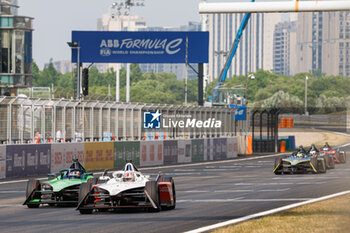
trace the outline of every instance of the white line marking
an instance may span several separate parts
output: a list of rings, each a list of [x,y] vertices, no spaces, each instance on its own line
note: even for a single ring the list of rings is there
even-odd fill
[[[193,203],[202,203],[219,202],[217,203],[224,202],[276,202],[295,201],[302,201],[313,200],[310,198],[294,198],[276,199],[245,199],[242,197],[238,198],[228,199],[210,199],[192,200],[177,200],[177,202],[182,203],[188,202]]]
[[[297,183],[237,183],[233,185],[244,186],[248,186],[253,185],[258,186],[273,185],[288,185],[299,184]]]
[[[217,190],[213,191],[209,190],[191,190],[179,191],[177,192],[186,193],[213,193],[211,192],[220,193],[227,193],[250,192],[283,192],[291,189],[289,188],[285,188],[283,189],[265,189],[261,190],[255,189],[235,190]]]
[[[11,190],[13,191],[0,191],[0,194],[15,193],[25,193],[25,191],[15,191]]]
[[[23,182],[27,182],[29,180],[27,179],[25,180],[18,180],[8,181],[0,182],[0,185],[3,184],[19,183]],[[46,180],[49,178],[37,178],[37,180]]]
[[[24,205],[15,204],[11,204],[13,205],[0,205],[0,209],[2,207],[21,207]]]
[[[318,198],[313,199],[302,202],[292,204],[277,208],[250,215],[243,217],[235,219],[234,219],[220,223],[211,225],[204,227],[185,232],[186,233],[199,233],[213,230],[222,227],[239,223],[245,221],[265,216],[269,215],[294,208],[304,205],[329,199],[332,198],[348,194],[350,193],[350,190],[346,191],[345,191],[325,196]]]
[[[20,183],[21,182],[26,182],[29,180],[13,180],[15,181],[10,181],[0,182],[0,185],[3,184]]]

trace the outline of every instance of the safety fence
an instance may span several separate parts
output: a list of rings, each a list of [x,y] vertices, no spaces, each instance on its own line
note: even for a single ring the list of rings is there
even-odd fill
[[[55,173],[70,166],[74,158],[78,158],[87,170],[118,169],[122,168],[125,164],[126,160],[132,160],[135,165],[139,167],[145,167],[161,165],[170,165],[213,160],[220,160],[237,157],[239,146],[237,137],[226,137],[224,138],[217,138],[178,140],[126,141],[118,142],[101,142],[67,143],[33,144],[7,145],[0,145],[0,179],[16,177],[23,177],[45,175],[49,173]]]
[[[81,101],[62,99],[48,99],[32,98],[10,97],[0,97],[0,144],[25,144],[39,142],[43,143],[64,142],[83,142],[122,141],[162,139],[183,139],[229,137],[234,136],[239,132],[246,126],[243,121],[239,122],[235,121],[235,110],[229,108],[217,107],[182,106],[170,105],[108,102],[98,101]],[[167,126],[159,129],[146,129],[143,127],[144,119],[144,112],[159,111],[162,115],[162,123]],[[183,127],[179,124],[174,124],[174,122],[184,121],[191,120],[190,124],[195,125],[193,119],[210,124],[215,121],[220,121],[221,125],[217,127]]]

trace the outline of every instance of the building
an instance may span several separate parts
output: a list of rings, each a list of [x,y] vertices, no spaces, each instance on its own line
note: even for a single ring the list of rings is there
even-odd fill
[[[63,74],[67,73],[68,72],[72,72],[72,64],[70,60],[64,60],[62,61],[58,61],[52,62],[55,69],[59,72]],[[44,66],[46,69],[49,65],[50,64],[45,64]]]
[[[254,72],[260,69],[271,70],[273,67],[273,57],[272,53],[273,49],[273,31],[274,25],[280,22],[281,14],[259,14],[252,14],[247,26],[241,38],[239,46],[228,73],[228,77],[231,77],[235,75],[245,75],[250,72]],[[231,47],[235,39],[236,35],[245,14],[209,14],[207,20],[207,27],[210,35],[209,44],[209,56],[208,81],[210,82],[219,77],[221,71],[224,66]]]
[[[25,88],[31,86],[32,74],[32,18],[29,17],[19,16],[17,10],[19,8],[17,5],[17,0],[0,0],[0,78],[0,95],[8,95],[15,96],[18,88]]]
[[[278,74],[289,75],[293,72],[293,68],[295,68],[295,63],[296,57],[295,59],[296,43],[296,22],[284,21],[286,22],[281,22],[276,25],[275,26],[273,41],[273,68],[274,72]]]
[[[342,75],[350,77],[350,62],[349,58],[350,50],[350,12],[311,12],[309,13],[303,13],[298,15],[298,27],[297,38],[298,44],[297,51],[297,66],[294,73],[307,72],[314,70],[319,70],[328,75]]]

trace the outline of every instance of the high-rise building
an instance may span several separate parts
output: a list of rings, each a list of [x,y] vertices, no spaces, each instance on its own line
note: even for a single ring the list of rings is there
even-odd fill
[[[32,18],[22,16],[18,16],[18,11],[17,0],[0,0],[0,95],[16,95],[18,88],[30,87],[32,78]]]
[[[314,70],[319,70],[328,75],[338,75],[338,74],[350,77],[350,12],[312,12],[308,13],[301,13],[298,17],[298,33],[297,66],[294,73],[307,72]]]
[[[260,69],[272,70],[273,66],[273,55],[272,57],[273,45],[272,41],[274,25],[280,22],[280,14],[259,14],[252,14],[247,26],[241,38],[239,46],[228,73],[228,77],[231,77],[235,75],[245,75],[250,72],[254,72]],[[210,36],[209,43],[209,68],[208,81],[210,82],[219,77],[221,71],[225,63],[231,47],[233,43],[242,20],[243,20],[244,14],[212,14],[208,16],[207,24]]]
[[[60,61],[56,61],[52,62],[55,69],[59,72],[63,74],[67,73],[68,72],[72,72],[72,65],[71,61],[67,60],[64,60]],[[49,66],[49,63],[48,63],[43,66],[46,68]]]
[[[293,72],[293,68],[295,68],[295,57],[294,57],[296,49],[296,22],[285,21],[279,23],[275,26],[273,42],[274,47],[273,48],[273,58],[274,56],[273,64],[273,68],[274,72],[278,74],[289,75]]]

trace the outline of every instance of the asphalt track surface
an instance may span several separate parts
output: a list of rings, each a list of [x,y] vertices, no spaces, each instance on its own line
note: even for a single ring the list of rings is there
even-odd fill
[[[90,215],[81,215],[72,207],[55,207],[43,206],[37,209],[30,209],[22,205],[25,197],[25,190],[26,182],[10,183],[4,183],[7,181],[0,181],[0,232],[7,232],[130,232],[182,232],[264,211],[283,206],[343,191],[350,190],[350,161],[346,164],[337,164],[335,169],[328,170],[326,174],[310,174],[277,176],[272,173],[274,157],[260,158],[252,160],[232,160],[196,165],[189,165],[182,167],[174,167],[151,170],[140,170],[145,174],[154,174],[160,170],[166,175],[171,175],[175,179],[177,194],[177,206],[175,210],[163,211],[156,213],[150,213],[142,211],[126,211],[101,213],[95,212]],[[350,156],[350,146],[346,146],[345,149]]]

